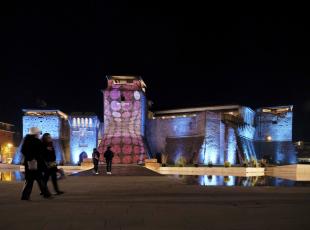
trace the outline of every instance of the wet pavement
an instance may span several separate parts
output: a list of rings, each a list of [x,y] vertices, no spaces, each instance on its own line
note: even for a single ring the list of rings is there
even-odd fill
[[[107,175],[106,171],[106,167],[104,165],[100,165],[102,166],[99,166],[99,174],[94,176],[107,176],[111,177],[112,176],[162,176],[161,174],[157,173],[146,168],[138,165],[113,165],[112,168],[112,175]],[[85,171],[78,173],[72,174],[72,176],[89,176],[94,175],[94,173],[93,169]]]
[[[61,196],[56,196],[51,200],[46,200],[41,197],[36,182],[31,197],[31,201],[20,201],[20,194],[24,183],[20,181],[14,181],[10,183],[0,183],[0,197],[1,229],[76,229],[162,229],[202,229],[252,229],[256,230],[267,229],[309,229],[310,197],[310,187],[268,187],[263,186],[249,187],[235,186],[231,187],[217,186],[193,186],[168,176],[160,176],[144,168],[136,166],[126,168],[115,167],[113,176],[104,175],[104,167],[100,168],[102,175],[93,175],[91,170],[77,174],[81,176],[68,176],[64,179],[59,181],[60,188],[66,193]],[[231,180],[226,178],[224,182],[229,184]],[[119,176],[125,173],[127,176]],[[49,182],[50,189],[53,189]],[[141,173],[146,175],[141,177]],[[134,176],[127,175],[139,174]]]

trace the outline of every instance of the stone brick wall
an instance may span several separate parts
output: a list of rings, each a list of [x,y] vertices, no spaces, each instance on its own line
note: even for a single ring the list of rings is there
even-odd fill
[[[201,164],[208,164],[210,161],[213,164],[224,164],[225,160],[230,161],[233,165],[236,161],[236,138],[234,130],[230,127],[226,126],[221,120],[221,113],[217,113],[205,111],[197,113],[195,116],[168,118],[164,119],[158,118],[148,121],[147,130],[147,138],[152,154],[161,153],[169,154],[168,159],[168,163],[176,163],[182,155],[188,162],[193,158],[193,152],[198,152],[198,162]]]
[[[260,141],[265,141],[267,136],[271,136],[273,142],[274,141],[291,141],[292,139],[292,128],[293,116],[293,112],[289,112],[281,114],[282,115],[276,115],[271,113],[267,113],[262,112],[258,113],[257,112],[256,126],[257,124],[255,135],[255,140]]]
[[[166,137],[178,137],[195,136],[204,135],[205,127],[205,113],[201,112],[196,114],[196,116],[180,117],[164,119],[162,118],[151,119],[147,121],[147,125],[146,134],[149,147],[152,154],[161,153],[165,153],[166,143]]]
[[[205,131],[205,137],[204,142],[201,149],[200,156],[200,162],[206,164],[210,163],[215,164],[223,164],[224,160],[224,133],[225,127],[223,123],[221,121],[221,114],[219,113],[206,112],[205,114],[206,118]]]
[[[61,135],[60,133],[61,129],[61,118],[57,116],[47,115],[49,116],[29,116],[25,115],[27,116],[23,116],[23,137],[24,137],[29,133],[29,129],[33,127],[35,127],[39,128],[42,132],[42,134],[46,133],[50,133],[53,139],[59,139]]]
[[[39,128],[42,132],[42,134],[46,133],[50,133],[54,141],[54,145],[56,152],[56,160],[59,164],[60,163],[64,162],[65,158],[65,153],[63,148],[65,133],[63,122],[68,122],[66,121],[62,121],[62,119],[57,115],[50,115],[34,116],[27,115],[23,116],[23,139],[28,133],[29,135],[29,129],[33,127],[35,127]],[[22,155],[20,151],[20,148],[22,144],[22,142],[21,142],[19,147],[18,147],[15,155],[13,161],[14,164],[20,164],[22,160]]]

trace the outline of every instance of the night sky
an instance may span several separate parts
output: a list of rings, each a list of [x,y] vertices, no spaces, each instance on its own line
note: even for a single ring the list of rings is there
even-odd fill
[[[42,5],[20,5],[4,8],[1,19],[0,70],[0,121],[14,123],[20,131],[22,108],[37,108],[46,102],[48,108],[57,108],[67,113],[80,111],[97,113],[102,121],[102,96],[101,91],[106,85],[106,75],[114,75],[125,74],[142,76],[148,87],[146,96],[154,102],[153,110],[172,108],[229,104],[240,104],[256,108],[261,106],[294,104],[295,108],[294,127],[294,138],[310,140],[310,79],[309,58],[310,52],[309,20],[299,12],[287,14],[281,11],[240,13],[233,10],[226,10],[200,5],[180,5],[176,8],[165,6],[144,6],[136,7],[129,4],[112,6],[104,1],[85,1],[84,4]]]

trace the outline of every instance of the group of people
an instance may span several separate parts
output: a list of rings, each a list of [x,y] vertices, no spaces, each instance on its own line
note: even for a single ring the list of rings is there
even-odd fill
[[[52,138],[50,134],[48,133],[43,134],[42,138],[40,140],[41,131],[37,128],[34,127],[30,129],[30,134],[26,135],[22,146],[21,151],[24,157],[25,175],[25,184],[22,193],[21,200],[29,200],[32,190],[34,181],[37,181],[41,192],[40,196],[41,195],[45,198],[51,198],[51,194],[48,188],[47,184],[50,177],[51,177],[53,185],[56,195],[60,195],[64,193],[64,192],[60,190],[57,181],[57,171],[56,156]]]
[[[48,133],[44,133],[43,136],[41,132],[38,128],[34,127],[30,129],[30,132],[25,138],[21,148],[21,152],[24,156],[25,176],[25,184],[22,193],[21,200],[29,200],[32,190],[34,181],[37,181],[41,192],[40,196],[41,195],[45,198],[51,198],[52,196],[48,188],[47,184],[51,176],[53,186],[56,193],[55,195],[60,195],[65,193],[59,189],[57,179],[57,174],[58,170],[56,160],[56,156],[55,149],[53,145],[53,141],[51,135]],[[114,154],[111,150],[111,146],[108,146],[104,154],[104,158],[106,159],[107,173],[108,175],[112,175],[111,171],[112,161]],[[94,167],[94,173],[99,175],[98,169],[100,154],[96,148],[95,148],[92,155]],[[42,138],[40,139],[41,134]]]
[[[114,155],[114,154],[111,149],[111,146],[108,146],[106,151],[104,153],[104,157],[106,161],[106,172],[109,176],[110,175],[112,174],[111,169],[112,171],[112,162]],[[94,172],[97,176],[99,173],[98,168],[99,164],[100,154],[96,148],[94,148],[93,151],[92,156],[94,167]]]

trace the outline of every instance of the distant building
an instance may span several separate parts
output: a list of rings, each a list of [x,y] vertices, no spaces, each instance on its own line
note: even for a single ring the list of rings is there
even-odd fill
[[[15,135],[14,129],[14,125],[8,123],[0,122],[0,162],[5,163],[9,163],[11,162],[15,152],[14,139],[14,133]]]
[[[42,132],[42,134],[46,133],[50,133],[53,140],[56,153],[56,161],[60,164],[77,164],[79,161],[79,154],[84,153],[90,157],[94,147],[97,147],[98,135],[99,121],[96,115],[90,114],[75,113],[70,116],[58,110],[46,110],[28,109],[22,111],[24,112],[23,121],[23,139],[29,132],[30,128],[35,127],[39,128]],[[14,159],[14,163],[17,164],[22,161],[22,155],[19,147],[16,155]]]

